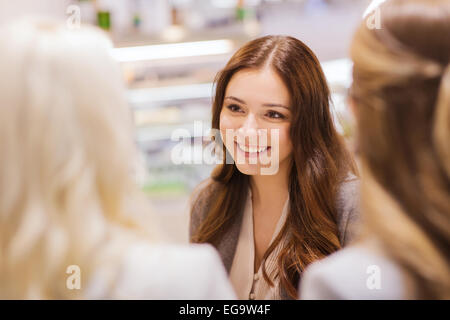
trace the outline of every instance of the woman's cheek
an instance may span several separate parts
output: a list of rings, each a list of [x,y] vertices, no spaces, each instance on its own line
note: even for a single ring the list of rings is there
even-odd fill
[[[279,145],[280,161],[284,159],[290,155],[292,151],[292,145],[289,132],[289,127],[283,127],[285,128],[280,128],[279,133]]]
[[[222,112],[220,118],[219,126],[222,139],[227,146],[228,141],[226,139],[226,131],[229,130],[233,130],[235,124],[232,118],[227,115],[225,114],[227,113]]]

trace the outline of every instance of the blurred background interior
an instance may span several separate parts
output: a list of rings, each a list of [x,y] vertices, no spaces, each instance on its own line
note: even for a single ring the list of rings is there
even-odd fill
[[[331,89],[336,122],[341,133],[348,139],[352,136],[351,118],[346,103],[347,90],[351,82],[351,64],[348,59],[348,50],[353,32],[371,0],[83,0],[0,0],[0,22],[6,23],[25,15],[43,15],[63,19],[75,26],[78,22],[100,26],[109,33],[115,46],[113,56],[121,65],[128,90],[129,105],[133,113],[136,126],[136,141],[142,153],[142,158],[148,170],[139,178],[170,240],[176,242],[188,242],[188,195],[198,183],[209,176],[213,165],[193,164],[192,143],[206,144],[211,115],[211,99],[215,74],[222,68],[237,48],[247,41],[267,34],[280,34],[293,36],[305,42],[317,55],[322,64]],[[170,159],[173,148],[181,143],[172,139],[172,133],[180,127],[192,132],[192,138],[183,144],[185,159],[183,164],[176,164]],[[202,123],[202,131],[194,130],[194,122]]]

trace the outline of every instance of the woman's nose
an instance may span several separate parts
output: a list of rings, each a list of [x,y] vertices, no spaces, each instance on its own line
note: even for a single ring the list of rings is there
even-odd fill
[[[244,123],[242,125],[238,130],[238,142],[240,143],[244,143],[247,145],[255,145],[259,144],[261,140],[260,136],[262,131],[264,131],[259,128],[259,125],[255,115],[251,114],[249,114],[245,119]]]
[[[257,135],[258,129],[258,124],[255,115],[251,114],[249,114],[245,119],[244,123],[242,125],[238,130],[239,133],[246,135]]]

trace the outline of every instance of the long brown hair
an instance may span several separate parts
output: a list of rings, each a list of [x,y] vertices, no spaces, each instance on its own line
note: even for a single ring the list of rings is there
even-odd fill
[[[367,234],[377,238],[381,244],[382,251],[397,263],[405,272],[407,283],[412,284],[414,298],[450,298],[450,75],[450,2],[446,0],[392,0],[380,7],[382,29],[368,29],[364,22],[357,31],[352,46],[352,58],[354,62],[354,82],[351,93],[355,102],[360,130],[358,140],[363,170],[362,203]]]
[[[289,134],[293,145],[292,165],[290,169],[289,188],[290,211],[286,223],[278,236],[265,253],[262,266],[265,280],[272,284],[265,270],[265,260],[281,240],[285,239],[285,245],[277,258],[281,284],[294,299],[297,295],[297,286],[300,273],[311,263],[334,252],[340,248],[336,218],[335,202],[338,185],[350,171],[354,171],[353,162],[335,128],[330,110],[330,92],[318,60],[312,51],[303,43],[295,38],[283,36],[267,36],[249,42],[235,53],[223,70],[218,73],[212,111],[212,127],[219,130],[219,120],[227,85],[234,74],[244,69],[258,69],[269,65],[281,77],[288,89],[291,97],[293,115]],[[232,223],[235,216],[243,209],[249,186],[249,177],[239,172],[235,164],[227,164],[223,163],[215,168],[212,174],[213,184],[209,187],[214,190],[211,196],[212,203],[205,219],[191,239],[194,242],[207,242],[215,245]]]

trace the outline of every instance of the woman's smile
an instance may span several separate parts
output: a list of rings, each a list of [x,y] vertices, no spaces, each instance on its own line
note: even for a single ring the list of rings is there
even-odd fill
[[[249,146],[244,144],[240,144],[235,141],[235,146],[238,152],[245,156],[247,158],[257,157],[262,154],[266,154],[271,148],[270,146]]]

